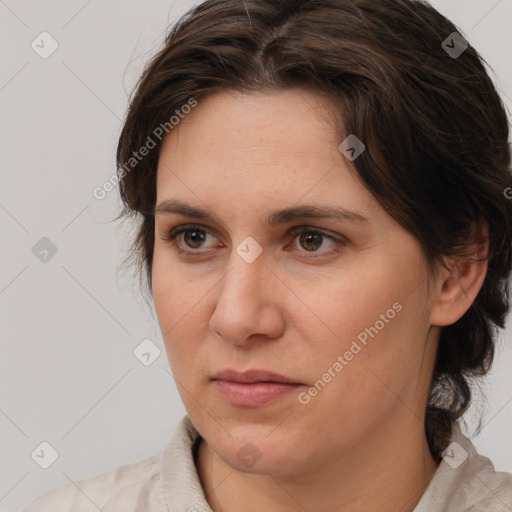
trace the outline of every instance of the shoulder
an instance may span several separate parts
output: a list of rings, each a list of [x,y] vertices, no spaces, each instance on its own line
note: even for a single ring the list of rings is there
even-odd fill
[[[125,510],[148,510],[150,506],[162,506],[158,501],[161,495],[160,488],[160,456],[156,455],[134,463],[124,465],[106,473],[67,484],[44,494],[28,505],[23,512],[98,512],[99,508],[103,512],[111,512]]]
[[[443,512],[447,509],[451,512],[512,512],[512,473],[497,471],[490,459],[478,453],[471,440],[463,434],[460,425],[455,423],[451,443],[443,453],[443,458],[430,484],[414,512]]]
[[[467,490],[468,512],[508,512],[512,511],[512,474],[504,472],[500,472],[496,471],[491,461],[486,457],[479,455],[472,466],[469,467],[470,473],[467,477]]]
[[[193,453],[193,445],[200,435],[186,414],[179,422],[162,453],[131,464],[124,465],[104,474],[70,483],[46,493],[28,505],[22,512],[99,512],[125,512],[129,510],[140,510],[146,512],[157,512],[169,510],[169,504],[173,504],[174,509],[185,509],[188,503],[201,503],[204,509],[208,510],[207,505],[194,464]]]

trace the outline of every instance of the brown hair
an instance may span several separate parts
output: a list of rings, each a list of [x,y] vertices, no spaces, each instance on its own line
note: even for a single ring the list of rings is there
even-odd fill
[[[279,90],[301,86],[332,101],[340,143],[349,133],[357,136],[367,148],[353,163],[361,181],[391,216],[420,241],[431,272],[444,256],[466,255],[473,223],[489,224],[488,272],[479,294],[464,316],[452,325],[442,328],[424,425],[431,452],[438,461],[449,441],[453,423],[468,409],[471,398],[470,379],[487,373],[494,357],[495,326],[503,328],[509,305],[508,279],[511,271],[512,203],[503,193],[512,186],[507,117],[504,106],[484,67],[482,58],[470,44],[461,55],[451,55],[448,48],[457,48],[452,35],[458,28],[423,0],[207,0],[184,15],[167,35],[164,46],[147,64],[132,97],[117,149],[117,166],[124,209],[120,216],[142,216],[128,259],[136,258],[140,275],[144,266],[150,293],[154,237],[154,210],[156,198],[156,173],[160,143],[158,125],[170,132],[169,119],[193,98],[198,101],[215,92],[230,89],[243,92]],[[131,161],[133,155],[151,139],[155,145],[140,162]]]

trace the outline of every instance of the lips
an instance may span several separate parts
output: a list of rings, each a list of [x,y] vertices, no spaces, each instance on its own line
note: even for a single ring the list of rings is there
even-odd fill
[[[253,369],[241,372],[231,369],[225,369],[215,374],[212,378],[212,380],[221,380],[242,383],[271,382],[290,384],[303,384],[279,374],[273,372],[257,369]]]
[[[270,404],[291,394],[295,390],[303,384],[277,373],[256,369],[248,370],[244,372],[239,372],[232,369],[226,369],[217,373],[213,376],[212,380],[216,388],[222,397],[233,406],[240,407],[261,407]]]

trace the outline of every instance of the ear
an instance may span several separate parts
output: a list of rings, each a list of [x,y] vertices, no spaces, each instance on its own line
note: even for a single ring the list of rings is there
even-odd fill
[[[451,325],[457,321],[464,315],[476,298],[483,284],[488,268],[487,262],[489,243],[489,232],[487,222],[479,225],[474,225],[471,234],[471,240],[468,246],[466,256],[445,259],[446,266],[441,269],[435,281],[435,290],[430,320],[432,325],[441,326]]]

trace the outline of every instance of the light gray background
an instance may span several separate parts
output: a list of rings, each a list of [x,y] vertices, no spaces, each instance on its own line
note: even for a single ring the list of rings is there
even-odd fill
[[[132,235],[127,225],[109,223],[120,208],[117,189],[100,202],[91,193],[115,172],[114,153],[129,94],[147,59],[160,47],[167,26],[197,2],[113,0],[33,1],[0,1],[1,66],[0,71],[0,127],[1,153],[0,222],[1,230],[0,303],[2,334],[0,401],[0,510],[18,511],[34,498],[51,489],[159,453],[185,411],[170,372],[159,330],[127,275],[116,272]],[[432,3],[458,25],[495,71],[494,77],[508,108],[512,109],[512,71],[510,63],[512,0],[437,0]],[[490,457],[498,469],[512,472],[512,375],[511,327],[509,321],[494,368],[484,387],[489,397],[482,434],[473,439],[480,452]],[[47,470],[38,467],[29,454],[43,441],[48,441],[59,453],[59,458]],[[147,368],[133,356],[134,348],[147,337],[159,346],[163,354]],[[42,59],[30,46],[41,31],[48,31],[60,46],[48,59]],[[32,253],[32,248],[42,237],[48,237],[59,251],[45,264]],[[467,418],[473,422],[475,409]]]

